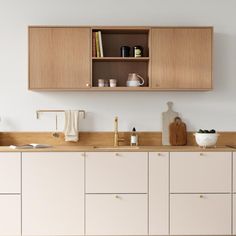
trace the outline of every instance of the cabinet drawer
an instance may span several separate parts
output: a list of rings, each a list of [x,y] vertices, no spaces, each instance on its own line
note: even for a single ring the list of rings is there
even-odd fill
[[[20,188],[21,172],[21,154],[19,153],[8,152],[6,153],[0,153],[0,193],[19,193],[21,192]]]
[[[148,226],[147,219],[148,219],[147,212],[147,194],[88,194],[86,196],[86,234],[89,235],[147,235],[147,230]]]
[[[21,199],[20,195],[0,195],[0,236],[20,236],[21,234]]]
[[[231,160],[232,160],[230,152],[201,152],[203,153],[195,152],[178,152],[170,154],[170,191],[173,193],[200,193],[202,192],[209,193],[213,192],[218,193],[226,193],[231,192]]]
[[[175,235],[231,235],[231,194],[205,194],[201,195],[197,194],[171,194],[170,199],[170,234]]]
[[[120,152],[116,153],[112,152],[91,152],[86,154],[86,192],[89,193],[147,193],[147,176],[148,162],[147,153],[137,152]]]

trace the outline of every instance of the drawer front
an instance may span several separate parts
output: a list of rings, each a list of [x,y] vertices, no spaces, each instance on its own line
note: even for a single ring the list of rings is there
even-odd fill
[[[89,193],[147,193],[147,184],[148,154],[143,152],[120,152],[116,153],[112,152],[92,152],[90,153],[86,153],[86,192]]]
[[[195,152],[176,152],[174,153],[170,153],[170,189],[171,193],[203,193],[201,192],[210,193],[212,192],[217,193],[227,193],[231,192],[231,183],[232,175],[231,177],[232,170],[231,166],[232,154],[229,152],[201,152],[203,153]]]
[[[233,155],[233,192],[236,193],[236,152],[234,152]]]
[[[201,195],[197,194],[171,194],[170,199],[170,234],[175,235],[231,235],[231,194],[205,194]]]
[[[155,153],[157,152],[150,152],[149,155],[149,235],[168,235],[169,223],[169,153],[167,152]]]
[[[21,192],[20,188],[21,174],[21,154],[19,153],[8,152],[6,153],[0,153],[0,194],[3,193],[19,193]]]
[[[21,199],[20,195],[0,195],[0,236],[20,236],[21,234]]]
[[[147,222],[148,218],[147,213],[147,194],[88,194],[86,196],[86,234],[89,235],[147,235],[148,224]]]

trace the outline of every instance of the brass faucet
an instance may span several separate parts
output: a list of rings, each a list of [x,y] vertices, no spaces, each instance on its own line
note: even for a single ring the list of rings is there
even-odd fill
[[[114,147],[118,147],[119,146],[119,142],[124,142],[124,139],[123,138],[119,138],[118,127],[118,118],[116,115],[114,122]]]

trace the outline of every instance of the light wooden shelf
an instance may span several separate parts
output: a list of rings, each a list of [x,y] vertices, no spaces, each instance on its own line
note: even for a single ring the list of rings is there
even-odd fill
[[[92,57],[93,62],[94,61],[99,61],[97,62],[102,61],[100,62],[107,61],[119,61],[119,62],[121,61],[126,62],[124,61],[131,62],[133,61],[136,62],[149,61],[150,58],[148,57],[135,57],[137,58],[133,57]]]
[[[93,86],[92,88],[91,86],[91,90],[96,91],[143,91],[151,89],[147,86],[141,87],[127,87],[121,86],[123,87],[119,86],[121,87],[97,87]]]

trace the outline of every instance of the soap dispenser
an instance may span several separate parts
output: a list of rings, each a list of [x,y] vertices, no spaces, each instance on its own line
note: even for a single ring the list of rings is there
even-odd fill
[[[133,146],[138,146],[138,135],[137,135],[135,127],[132,129],[132,132],[130,140],[130,145]]]

